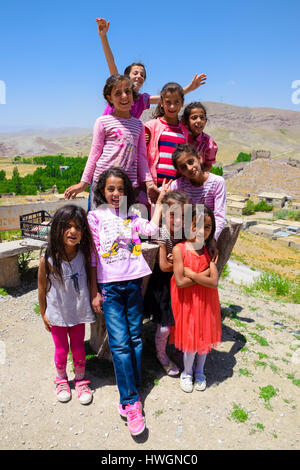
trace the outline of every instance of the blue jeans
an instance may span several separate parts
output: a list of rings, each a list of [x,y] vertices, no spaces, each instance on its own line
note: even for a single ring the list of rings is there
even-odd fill
[[[124,405],[128,404],[132,404],[139,400],[139,388],[141,384],[142,333],[142,313],[143,309],[142,290],[142,279],[134,279],[134,280],[106,283],[102,283],[99,285],[103,300],[102,308],[104,313],[106,326],[108,334],[108,339],[113,361],[118,389],[120,394],[120,403]]]

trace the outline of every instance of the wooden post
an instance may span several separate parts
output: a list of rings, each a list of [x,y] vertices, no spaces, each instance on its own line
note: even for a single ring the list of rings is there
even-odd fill
[[[231,219],[228,223],[224,228],[219,236],[217,243],[218,253],[219,251],[218,258],[217,267],[219,275],[219,278],[224,268],[230,257],[232,251],[237,239],[243,223],[242,219]]]

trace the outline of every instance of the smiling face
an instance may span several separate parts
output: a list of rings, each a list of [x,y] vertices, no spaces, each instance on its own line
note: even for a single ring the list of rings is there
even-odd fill
[[[193,135],[193,136],[198,137],[203,130],[204,130],[207,120],[206,114],[202,108],[193,108],[190,113],[189,115],[188,122],[188,126]]]
[[[168,91],[165,95],[165,96],[161,98],[161,105],[164,111],[164,116],[165,118],[175,122],[178,120],[178,115],[184,102],[179,92],[177,91],[172,92]]]
[[[131,85],[129,80],[122,80],[113,87],[110,95],[106,95],[109,102],[115,109],[115,114],[121,117],[130,117],[130,109],[132,105],[133,101],[133,97]]]
[[[64,231],[63,236],[63,241],[66,251],[71,250],[77,246],[80,242],[82,237],[82,231],[81,227],[78,223],[77,221],[71,219],[68,223],[67,226]]]
[[[202,247],[205,241],[207,240],[211,233],[213,225],[212,222],[211,217],[208,215],[204,215],[204,217],[205,218],[201,217],[200,218],[195,215],[193,218],[192,222],[191,231],[191,239],[198,244],[198,249]]]
[[[129,76],[134,85],[134,87],[137,91],[141,88],[144,83],[145,79],[145,70],[143,66],[135,65],[133,65],[129,73]]]
[[[167,204],[169,206],[165,214],[166,221],[169,231],[172,236],[178,232],[180,232],[184,224],[184,205],[179,203],[175,200],[169,199]]]
[[[104,189],[103,194],[105,198],[107,203],[116,209],[118,209],[120,205],[120,198],[125,195],[125,191],[124,182],[122,178],[111,175],[106,180],[105,188]]]
[[[203,177],[203,173],[201,167],[201,161],[194,155],[186,152],[182,152],[179,156],[176,161],[176,167],[180,174],[191,180],[198,180]]]

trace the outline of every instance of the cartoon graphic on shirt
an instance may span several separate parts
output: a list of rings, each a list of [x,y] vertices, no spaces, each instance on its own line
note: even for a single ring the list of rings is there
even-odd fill
[[[124,229],[120,228],[120,234],[114,241],[109,251],[102,254],[102,258],[108,258],[118,254],[120,248],[127,250],[129,250],[132,254],[137,256],[141,255],[141,243],[139,238],[133,239],[128,235],[131,234],[131,229],[130,225],[131,219],[129,218],[124,220],[123,221],[123,228]]]

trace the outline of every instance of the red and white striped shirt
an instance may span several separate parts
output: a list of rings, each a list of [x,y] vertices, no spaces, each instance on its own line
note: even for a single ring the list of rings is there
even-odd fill
[[[160,120],[165,127],[160,137],[158,145],[159,149],[159,158],[158,163],[156,168],[157,172],[157,180],[158,184],[162,184],[164,177],[168,180],[172,179],[176,179],[178,176],[177,172],[173,165],[172,160],[172,154],[176,148],[178,144],[184,144],[186,141],[181,128],[179,125],[170,125],[161,120]]]

